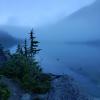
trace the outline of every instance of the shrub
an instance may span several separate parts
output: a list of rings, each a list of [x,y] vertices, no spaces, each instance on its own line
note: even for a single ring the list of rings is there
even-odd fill
[[[26,38],[24,44],[24,49],[20,43],[17,48],[16,53],[10,55],[9,61],[7,61],[4,65],[3,63],[4,67],[0,68],[0,75],[3,75],[13,79],[19,83],[24,89],[29,91],[30,89],[32,92],[41,93],[46,93],[50,88],[50,76],[49,76],[45,74],[43,74],[42,70],[39,65],[37,61],[36,63],[35,56],[40,50],[39,48],[38,50],[38,44],[39,42],[35,39],[36,37],[34,35],[33,28],[29,34],[30,34],[30,40],[28,44]]]
[[[29,58],[24,57],[26,56],[15,54],[17,55],[13,55],[11,59],[5,64],[3,68],[1,68],[1,74],[13,79],[19,83],[26,91],[31,91],[37,93],[46,93],[50,88],[50,76],[45,74],[43,74],[42,70],[39,65],[35,60],[29,60]]]
[[[10,96],[10,92],[7,86],[2,83],[0,83],[0,100],[8,100]]]

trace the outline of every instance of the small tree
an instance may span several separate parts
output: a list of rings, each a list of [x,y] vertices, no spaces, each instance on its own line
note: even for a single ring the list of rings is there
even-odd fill
[[[23,54],[23,50],[20,44],[21,43],[18,43],[17,50],[16,49],[16,54],[24,55]]]
[[[29,49],[30,53],[31,58],[32,57],[36,56],[34,55],[36,54],[41,50],[39,49],[38,48],[38,43],[40,42],[37,41],[35,36],[33,35],[36,33],[33,32],[33,28],[29,34],[30,34],[30,51]]]
[[[4,65],[3,64],[7,61],[7,56],[1,44],[0,45],[0,67]]]
[[[28,51],[27,44],[27,40],[25,38],[24,45],[24,54],[27,58],[28,56]]]
[[[38,43],[39,43],[36,39],[36,37],[32,36],[35,34],[32,29],[30,33],[30,43],[27,43],[27,42],[26,38],[24,42],[24,47],[19,43],[17,47],[16,53],[12,54],[10,59],[5,63],[4,64],[5,67],[0,68],[0,75],[1,75],[11,78],[15,80],[27,91],[27,90],[36,93],[45,93],[49,91],[51,86],[50,85],[50,76],[47,75],[43,73],[41,68],[40,67],[40,66],[34,57],[35,57],[35,53],[36,54],[41,50],[39,49],[38,48]],[[1,53],[3,51],[2,47],[1,49]]]
[[[0,43],[0,54],[4,54],[4,51],[2,45]]]

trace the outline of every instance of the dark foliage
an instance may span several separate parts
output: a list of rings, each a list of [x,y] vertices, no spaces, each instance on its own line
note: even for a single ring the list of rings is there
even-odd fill
[[[32,57],[36,55],[34,54],[36,54],[41,50],[39,49],[38,48],[38,43],[40,42],[37,41],[35,36],[33,35],[36,33],[33,32],[33,28],[29,34],[30,34],[30,56]]]
[[[49,76],[45,74],[43,74],[43,72],[39,65],[40,64],[36,61],[35,56],[40,49],[37,48],[39,42],[34,39],[37,37],[33,37],[33,31],[31,31],[30,34],[30,46],[27,45],[27,40],[25,40],[24,47],[20,46],[22,45],[20,44],[19,43],[16,51],[16,53],[12,54],[9,60],[4,64],[2,65],[5,67],[0,68],[0,74],[5,76],[11,78],[17,82],[27,91],[29,91],[37,93],[45,93],[49,91],[50,87],[50,76]]]
[[[8,100],[10,96],[10,92],[7,86],[2,83],[0,83],[0,100]]]

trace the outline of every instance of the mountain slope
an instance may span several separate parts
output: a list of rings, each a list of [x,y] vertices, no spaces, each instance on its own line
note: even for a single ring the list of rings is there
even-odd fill
[[[100,23],[100,10],[99,12],[100,6],[100,0],[96,0],[96,2],[86,7],[85,7],[74,13],[68,17],[65,18],[56,23],[57,24],[50,25],[36,29],[35,28],[35,33],[37,33],[36,35],[40,41],[40,42],[44,40],[45,41],[66,41],[83,40],[87,41],[90,40],[99,40],[100,35],[100,31],[99,27]],[[2,30],[5,30],[6,32],[11,33],[12,36],[16,36],[18,38],[26,38],[28,34],[31,29],[30,27],[21,27],[5,25],[6,26],[0,26],[1,31]]]
[[[46,34],[44,33],[48,34],[43,37],[46,38],[53,40],[59,40],[57,41],[61,40],[64,41],[69,40],[67,41],[72,40],[91,40],[100,39],[99,36],[100,38],[100,27],[99,29],[100,23],[100,0],[97,0],[96,2],[88,6],[83,8],[76,12],[71,15],[72,16],[67,17],[64,19],[56,23],[55,25],[48,26],[43,30],[39,32]]]
[[[10,47],[16,44],[17,43],[17,39],[13,37],[6,32],[0,30],[0,44],[1,44],[5,47]]]
[[[26,33],[29,33],[31,29],[32,28],[26,27],[17,26],[5,25],[0,25],[0,30],[3,30],[9,33],[10,33],[10,35],[14,36],[12,37],[22,38],[20,39],[24,38],[23,39],[27,37],[25,36],[29,35]]]

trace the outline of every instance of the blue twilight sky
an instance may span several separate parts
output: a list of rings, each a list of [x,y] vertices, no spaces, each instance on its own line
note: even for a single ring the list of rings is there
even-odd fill
[[[77,10],[94,2],[96,0],[0,0],[0,22],[1,26],[3,24],[13,25],[30,26],[34,26],[43,25],[45,24],[54,22],[64,17],[69,15]]]

